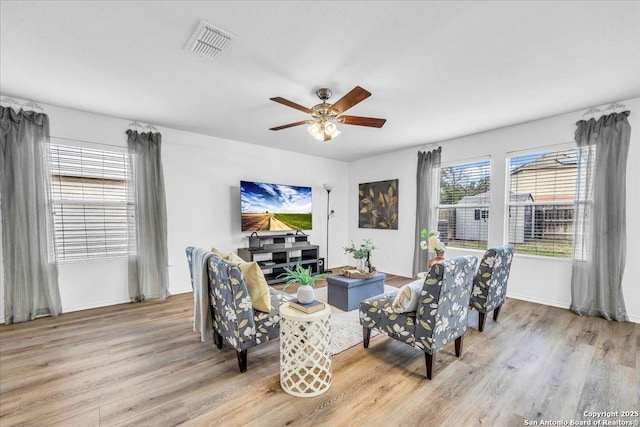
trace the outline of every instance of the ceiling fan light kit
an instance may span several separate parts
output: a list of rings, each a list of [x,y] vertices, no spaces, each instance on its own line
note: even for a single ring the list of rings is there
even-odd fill
[[[309,134],[317,140],[322,141],[326,141],[331,140],[338,136],[341,133],[333,122],[327,121],[317,121],[307,128]]]
[[[362,88],[357,86],[334,104],[330,104],[326,102],[331,96],[333,92],[328,88],[320,88],[315,92],[322,102],[314,106],[310,109],[280,97],[270,98],[271,100],[301,111],[311,115],[312,119],[288,124],[272,128],[270,130],[279,130],[304,124],[311,124],[307,129],[310,135],[320,141],[326,141],[334,139],[341,133],[338,129],[337,123],[379,128],[383,126],[387,119],[341,115],[347,110],[370,96],[371,93]]]

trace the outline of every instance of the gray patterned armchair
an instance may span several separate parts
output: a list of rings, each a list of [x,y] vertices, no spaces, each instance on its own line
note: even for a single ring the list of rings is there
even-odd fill
[[[272,310],[268,313],[254,310],[250,296],[240,268],[236,265],[225,260],[212,253],[207,262],[208,278],[208,295],[210,304],[214,343],[220,349],[225,341],[236,350],[240,372],[247,372],[247,349],[269,341],[279,337],[279,309],[283,296],[282,292],[269,288]],[[186,249],[188,261],[191,259],[194,248],[190,247]],[[191,271],[192,281],[195,274]]]
[[[446,260],[434,265],[426,276],[415,312],[398,313],[393,310],[392,305],[395,293],[386,293],[362,301],[359,308],[360,322],[363,326],[363,346],[368,349],[371,329],[376,329],[398,340],[425,352],[426,374],[428,380],[432,378],[433,361],[437,352],[451,341],[455,341],[456,356],[460,357],[462,350],[462,339],[466,330],[468,309],[473,277],[478,260],[473,256],[465,256]]]
[[[495,248],[491,248],[486,251],[474,278],[473,283],[473,289],[470,301],[470,308],[479,312],[478,330],[482,332],[484,328],[486,320],[486,314],[493,310],[493,319],[496,321],[503,303],[505,302],[507,285],[514,249],[512,245],[506,245]]]

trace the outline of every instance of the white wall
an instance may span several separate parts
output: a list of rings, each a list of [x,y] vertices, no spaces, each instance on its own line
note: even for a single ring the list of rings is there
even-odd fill
[[[326,256],[326,209],[327,195],[321,184],[332,181],[336,186],[331,193],[331,206],[337,213],[330,223],[330,248],[329,258],[332,266],[345,264],[341,248],[346,244],[347,228],[346,221],[341,220],[346,212],[347,189],[340,183],[347,182],[347,163],[292,153],[268,148],[167,129],[163,131],[163,161],[167,199],[169,235],[168,242],[170,258],[170,279],[173,292],[191,291],[191,287],[184,249],[190,245],[208,248],[214,245],[224,251],[235,251],[238,247],[248,247],[248,233],[241,233],[240,216],[239,184],[241,179],[294,185],[309,186],[313,187],[313,228],[310,241],[320,246],[321,256]]]
[[[371,238],[378,248],[373,254],[372,261],[378,270],[411,277],[415,228],[415,207],[417,155],[419,147],[349,163],[349,238],[357,242],[364,238]],[[504,235],[505,156],[508,152],[570,142],[574,140],[575,122],[582,119],[582,113],[592,106],[586,106],[583,110],[442,142],[442,162],[473,160],[490,154],[492,163],[489,238],[489,246],[503,245]],[[627,174],[627,262],[622,286],[628,315],[635,322],[640,322],[640,287],[636,284],[640,273],[640,245],[637,240],[640,235],[640,192],[637,184],[640,180],[640,115],[640,97],[621,102],[632,112],[628,119],[632,127]],[[570,287],[571,265],[570,260],[558,260],[516,254],[513,262],[508,289],[508,296],[561,307],[569,307],[571,299]],[[399,178],[399,230],[371,230],[358,228],[358,183]],[[470,253],[481,257],[482,251],[466,251],[447,249],[447,257]]]
[[[232,251],[248,245],[247,233],[242,233],[240,227],[239,183],[242,179],[313,187],[313,229],[310,233],[312,243],[320,245],[320,256],[326,256],[326,192],[321,185],[327,181],[337,184],[331,194],[331,207],[337,211],[331,222],[330,260],[332,265],[344,265],[345,259],[341,248],[346,245],[347,225],[345,221],[347,190],[342,183],[347,182],[347,163],[304,155],[172,129],[159,127],[163,137],[162,155],[167,201],[170,293],[174,294],[191,291],[185,248],[190,245],[208,248],[214,245],[224,251]],[[128,302],[127,263],[124,258],[59,263],[59,285],[64,312]],[[50,116],[50,129],[52,137],[83,141],[80,145],[95,147],[97,143],[126,147],[126,130],[131,120],[108,117],[54,106],[44,105],[44,111]],[[0,321],[4,321],[4,304],[0,308]],[[3,283],[0,283],[0,294],[4,295]]]
[[[238,188],[240,179],[313,186],[314,225],[310,240],[321,247],[321,255],[326,256],[326,194],[321,183],[330,182],[337,184],[331,194],[331,206],[336,212],[330,223],[330,263],[334,268],[354,261],[345,257],[342,246],[370,237],[378,247],[371,260],[379,270],[405,276],[411,276],[414,239],[417,147],[349,163],[308,156],[166,128],[159,128],[163,135],[163,162],[167,195],[170,292],[175,294],[191,290],[184,248],[189,245],[208,247],[214,245],[228,252],[247,245],[247,234],[240,231],[239,199]],[[504,195],[505,171],[501,164],[507,152],[572,141],[576,121],[582,118],[583,111],[571,113],[443,142],[442,161],[466,160],[490,154],[492,159],[491,218],[489,228],[489,245],[498,245],[503,243]],[[59,278],[63,309],[67,312],[128,301],[126,261],[117,259],[60,264]],[[640,193],[638,189],[640,154],[640,98],[623,102],[632,113],[629,118],[632,129],[627,175],[627,261],[623,284],[623,290],[628,314],[636,322],[640,322],[640,288],[634,282],[640,275],[640,254],[639,235]],[[570,301],[570,262],[520,255],[514,259],[509,286],[509,296],[567,308]],[[52,136],[122,146],[126,145],[125,131],[130,121],[52,106],[44,106],[50,117]],[[358,228],[358,183],[399,178],[399,230],[370,230]],[[446,255],[455,256],[463,252],[449,249]],[[0,304],[0,323],[4,318],[4,305]],[[5,292],[0,282],[0,302]]]

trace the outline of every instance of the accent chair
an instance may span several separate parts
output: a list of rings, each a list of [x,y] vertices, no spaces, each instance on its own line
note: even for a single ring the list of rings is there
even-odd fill
[[[254,309],[241,269],[235,264],[227,261],[212,253],[207,262],[208,278],[208,293],[213,329],[213,340],[219,350],[225,342],[236,350],[240,372],[247,372],[247,349],[279,337],[279,326],[280,320],[279,307],[286,295],[279,291],[269,287],[272,308],[270,312],[262,312]],[[186,249],[188,260],[192,258],[193,246]],[[192,280],[195,273],[191,272]]]
[[[475,256],[465,256],[445,260],[432,266],[426,277],[422,286],[415,311],[400,312],[392,306],[397,293],[386,293],[367,299],[360,303],[359,310],[360,322],[363,327],[363,346],[368,349],[371,329],[375,329],[395,339],[417,348],[425,353],[426,375],[428,379],[432,378],[433,363],[436,353],[450,342],[455,341],[455,352],[457,357],[461,357],[463,336],[466,330],[469,299],[474,275],[478,261]]]
[[[493,320],[497,321],[500,310],[505,301],[508,279],[513,256],[514,248],[510,244],[498,247],[488,249],[485,253],[480,264],[473,281],[473,289],[470,301],[470,308],[478,311],[479,315],[478,329],[481,333],[484,328],[486,320],[486,314],[493,311]]]

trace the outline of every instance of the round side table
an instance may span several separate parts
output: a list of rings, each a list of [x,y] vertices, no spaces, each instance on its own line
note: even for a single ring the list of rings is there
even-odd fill
[[[326,303],[324,309],[314,313],[307,314],[290,307],[288,303],[283,303],[280,307],[280,382],[284,391],[296,397],[311,397],[319,395],[325,392],[330,388],[332,380],[331,366],[332,362],[332,355],[330,349],[331,330],[329,321],[331,312],[330,306]]]

